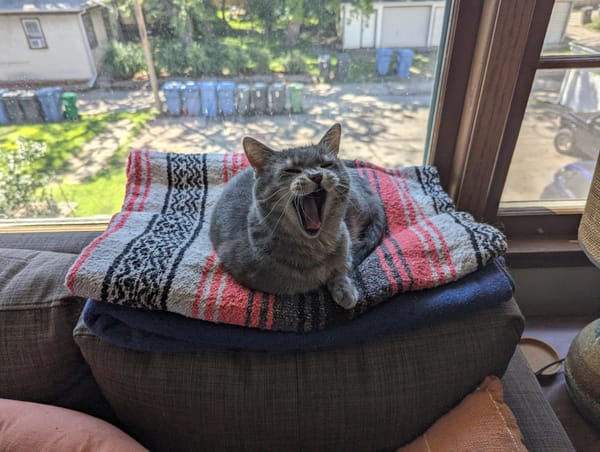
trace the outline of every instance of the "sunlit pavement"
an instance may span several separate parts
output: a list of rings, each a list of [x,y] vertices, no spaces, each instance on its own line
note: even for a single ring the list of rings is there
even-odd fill
[[[244,136],[250,135],[278,149],[318,141],[325,130],[335,122],[342,123],[343,133],[341,157],[352,159],[357,158],[390,167],[422,164],[431,102],[432,82],[428,80],[411,80],[407,81],[361,84],[305,84],[302,113],[293,113],[208,118],[202,117],[171,117],[165,114],[148,123],[131,143],[133,148],[148,148],[166,152],[194,153],[199,152],[221,153],[226,152],[241,152],[241,141]],[[556,116],[529,114],[525,117],[517,149],[505,189],[505,200],[536,200],[558,169],[577,158],[558,154],[554,149],[552,142],[557,127]],[[79,93],[78,106],[82,113],[95,113],[113,111],[129,111],[153,107],[153,98],[150,88],[134,90],[92,90]],[[120,138],[127,131],[121,127],[107,134],[88,144],[88,149],[97,149],[97,155],[110,155]]]

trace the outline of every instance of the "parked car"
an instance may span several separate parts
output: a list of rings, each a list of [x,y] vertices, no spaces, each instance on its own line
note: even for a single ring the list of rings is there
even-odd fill
[[[561,168],[555,173],[552,183],[545,187],[541,195],[541,199],[586,199],[592,179],[596,162],[592,160],[580,161],[568,164]]]
[[[592,159],[596,159],[600,149],[600,113],[585,114],[581,113],[568,112],[563,114],[560,119],[559,130],[554,139],[554,145],[557,151],[563,154],[576,155]]]

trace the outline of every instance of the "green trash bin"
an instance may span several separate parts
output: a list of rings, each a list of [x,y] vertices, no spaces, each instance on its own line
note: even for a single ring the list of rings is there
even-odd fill
[[[77,100],[76,93],[72,92],[65,92],[60,96],[63,106],[64,110],[63,115],[64,119],[69,120],[79,120],[79,115],[76,103]]]
[[[292,113],[299,113],[303,111],[303,92],[304,84],[300,83],[291,83],[288,87],[289,96],[290,100],[290,109]]]

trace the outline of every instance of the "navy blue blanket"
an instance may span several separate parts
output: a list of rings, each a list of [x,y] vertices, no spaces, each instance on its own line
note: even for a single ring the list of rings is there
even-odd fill
[[[235,349],[272,351],[310,349],[346,345],[395,332],[416,328],[453,316],[496,306],[511,299],[515,287],[500,259],[491,262],[481,269],[455,282],[431,289],[401,293],[360,315],[347,323],[323,330],[307,333],[268,331],[193,319],[165,311],[149,311],[96,301],[91,299],[86,304],[83,314],[84,322],[94,334],[112,344],[139,351],[168,352],[191,352],[203,349]]]

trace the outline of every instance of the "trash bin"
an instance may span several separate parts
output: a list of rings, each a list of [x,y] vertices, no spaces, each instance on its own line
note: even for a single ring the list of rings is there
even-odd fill
[[[585,7],[580,8],[581,15],[581,25],[585,25],[592,22],[592,17],[593,7],[589,6]]]
[[[7,91],[2,96],[2,100],[10,123],[16,124],[20,124],[25,122],[25,115],[21,108],[20,104],[18,99],[21,94],[21,91]]]
[[[283,84],[279,82],[275,82],[269,86],[269,92],[270,112],[273,114],[280,114],[284,112],[285,108],[286,101],[285,94],[285,88]]]
[[[231,81],[222,81],[217,84],[217,90],[218,110],[222,115],[226,116],[230,116],[235,114],[235,96],[234,92],[235,88],[235,83]]]
[[[289,96],[290,98],[290,108],[291,112],[295,113],[299,113],[303,111],[303,91],[304,85],[301,83],[291,83],[288,87]]]
[[[336,79],[340,81],[344,81],[347,77],[349,72],[350,59],[350,55],[346,53],[340,53],[337,57],[336,75]]]
[[[75,120],[79,119],[79,115],[76,103],[77,100],[75,92],[65,92],[60,96],[63,106],[64,110],[63,117],[68,120]]]
[[[63,91],[61,87],[45,87],[47,88],[42,88],[36,91],[36,95],[41,105],[46,122],[58,122],[62,120],[62,107],[60,97]]]
[[[183,84],[181,89],[182,101],[182,113],[186,116],[200,116],[201,112],[200,83],[191,81]]]
[[[389,71],[392,55],[392,50],[388,48],[381,48],[376,50],[376,70],[379,75],[386,75]]]
[[[216,117],[217,113],[217,104],[216,83],[213,81],[207,81],[200,83],[201,91],[202,113],[204,116],[211,117]]]
[[[245,84],[238,84],[236,88],[236,107],[238,114],[242,115],[246,115],[251,112],[250,95],[250,89],[249,85]]]
[[[404,78],[409,78],[410,74],[410,68],[412,64],[414,55],[414,51],[411,49],[402,48],[404,49],[398,49],[397,54],[397,59],[396,72],[399,77]]]
[[[165,83],[164,83],[162,88],[164,94],[167,107],[167,112],[172,116],[178,116],[182,114],[182,90],[183,86],[180,82],[174,81],[170,81]]]
[[[251,91],[251,102],[253,111],[258,114],[262,114],[267,113],[268,109],[268,89],[266,83],[257,82],[252,85]]]
[[[330,69],[331,57],[329,54],[322,54],[318,56],[319,76],[323,81],[329,80],[330,73]]]
[[[0,125],[9,124],[10,120],[6,111],[6,109],[2,100],[2,95],[8,91],[5,89],[0,89]]]
[[[24,90],[19,97],[19,103],[23,112],[25,117],[25,121],[29,123],[39,123],[44,122],[44,117],[40,103],[36,96],[35,91],[31,90]]]

